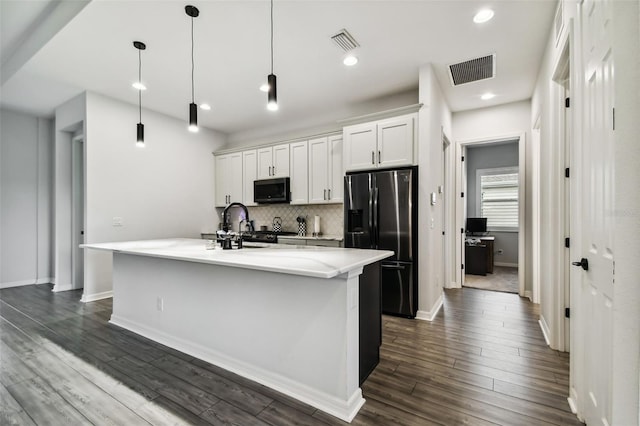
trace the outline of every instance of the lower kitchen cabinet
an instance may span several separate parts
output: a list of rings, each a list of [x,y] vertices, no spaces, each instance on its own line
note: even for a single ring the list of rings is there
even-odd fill
[[[363,272],[360,276],[359,289],[359,383],[362,384],[379,363],[379,352],[382,341],[381,294],[381,272],[380,261],[363,267]]]
[[[336,240],[307,239],[295,238],[282,237],[278,237],[278,244],[301,245],[315,246],[334,247],[343,247],[342,241]]]

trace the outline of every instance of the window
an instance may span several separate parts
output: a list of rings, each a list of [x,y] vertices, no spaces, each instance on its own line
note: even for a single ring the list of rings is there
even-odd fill
[[[497,231],[518,231],[518,167],[510,167],[507,168],[481,169],[477,170],[477,212],[478,216],[487,218],[487,229]]]

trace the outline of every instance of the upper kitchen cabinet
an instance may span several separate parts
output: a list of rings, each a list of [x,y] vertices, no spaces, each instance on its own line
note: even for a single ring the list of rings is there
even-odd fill
[[[258,204],[254,202],[254,182],[257,178],[257,150],[250,150],[242,152],[243,170],[243,192],[242,203],[246,206],[254,206]]]
[[[417,132],[417,113],[372,122],[348,126],[343,128],[344,142],[344,156],[345,170],[348,171],[405,166],[414,164],[414,145]]]
[[[266,179],[274,177],[289,177],[290,146],[288,143],[279,145],[261,148],[257,150],[257,179]]]
[[[307,141],[301,141],[290,144],[290,178],[291,204],[309,204],[308,189],[308,146]]]
[[[243,198],[243,156],[241,152],[238,152],[215,156],[215,203],[216,207],[224,207],[233,202],[241,202]]]
[[[343,140],[341,134],[332,136],[317,138],[309,140],[309,203],[313,204],[332,203],[338,203],[343,201],[343,178],[344,174],[342,161],[343,149],[342,144]]]

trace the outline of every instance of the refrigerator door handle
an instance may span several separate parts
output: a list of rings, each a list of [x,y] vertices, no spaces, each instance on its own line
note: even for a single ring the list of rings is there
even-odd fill
[[[369,233],[371,241],[371,248],[374,248],[374,238],[373,207],[373,196],[374,194],[373,189],[369,191]]]
[[[382,264],[381,267],[385,269],[402,270],[404,270],[406,266],[402,265],[392,265]]]
[[[375,239],[374,243],[376,248],[378,248],[378,242],[379,238],[378,233],[378,200],[379,196],[378,189],[376,186],[373,191],[373,221],[374,231],[373,235]]]

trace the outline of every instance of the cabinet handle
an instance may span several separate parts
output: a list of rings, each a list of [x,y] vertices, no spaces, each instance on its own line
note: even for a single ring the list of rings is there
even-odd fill
[[[373,150],[371,153],[371,158],[372,164],[375,164],[375,154]]]
[[[381,152],[379,149],[378,154],[378,163],[381,163]]]
[[[328,192],[328,196],[327,199],[330,200],[331,200],[331,189],[328,189],[327,192]]]
[[[271,176],[271,166],[269,166],[268,169],[268,176]]]
[[[275,176],[276,174],[276,170],[274,165],[272,168],[272,176]]]

